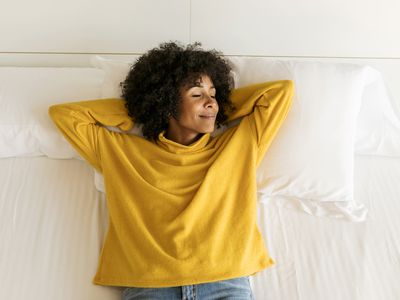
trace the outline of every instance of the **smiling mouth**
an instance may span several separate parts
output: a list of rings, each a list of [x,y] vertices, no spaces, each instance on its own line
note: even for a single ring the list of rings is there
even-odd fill
[[[200,117],[205,118],[211,119],[217,117],[215,115],[211,115],[203,116],[200,115]]]

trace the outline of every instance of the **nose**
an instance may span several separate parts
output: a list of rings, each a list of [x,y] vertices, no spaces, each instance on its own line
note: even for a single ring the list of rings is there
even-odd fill
[[[214,107],[218,108],[218,104],[216,100],[217,99],[215,99],[208,95],[207,97],[206,106],[206,107],[210,107],[214,106]]]

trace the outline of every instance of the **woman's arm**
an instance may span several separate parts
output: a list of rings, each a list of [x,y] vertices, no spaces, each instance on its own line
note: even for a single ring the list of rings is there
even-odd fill
[[[109,99],[90,100],[75,102],[63,103],[50,106],[48,110],[49,115],[57,127],[68,141],[79,153],[85,159],[101,173],[101,167],[98,146],[98,132],[101,127],[100,125],[117,127],[124,131],[130,130],[134,124],[133,120],[130,118],[124,105],[124,99],[109,98]]]
[[[229,116],[229,122],[245,115],[258,146],[258,157],[257,166],[274,138],[290,109],[294,92],[294,83],[290,80],[279,80],[256,84],[233,90],[231,94],[231,99],[237,109],[233,114]]]
[[[230,99],[237,109],[229,115],[226,123],[247,115],[253,112],[256,106],[262,106],[267,107],[270,105],[281,105],[284,103],[278,103],[287,101],[287,98],[292,98],[289,94],[293,92],[293,81],[289,80],[280,80],[276,81],[272,81],[254,84],[235,89],[231,92]],[[283,95],[276,95],[278,94],[285,94]],[[278,98],[285,98],[281,100]]]

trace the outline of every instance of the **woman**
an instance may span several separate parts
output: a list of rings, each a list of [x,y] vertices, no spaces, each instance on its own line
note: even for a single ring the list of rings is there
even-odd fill
[[[203,51],[198,43],[184,47],[171,42],[162,44],[146,53],[133,65],[122,86],[122,99],[104,99],[65,103],[51,106],[48,113],[68,141],[104,178],[109,216],[109,227],[101,253],[97,272],[93,280],[94,284],[126,287],[123,292],[123,299],[232,299],[253,299],[248,277],[276,263],[268,253],[257,224],[256,201],[256,169],[278,131],[290,108],[293,94],[293,81],[283,80],[261,83],[233,90],[230,64],[217,51]],[[242,117],[239,124],[231,127],[221,134],[211,137],[214,128]],[[142,125],[143,137],[124,133],[132,128],[135,122]],[[122,132],[109,131],[103,126],[117,126]]]

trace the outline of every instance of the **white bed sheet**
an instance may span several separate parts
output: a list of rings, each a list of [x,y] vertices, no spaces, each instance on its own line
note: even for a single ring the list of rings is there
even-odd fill
[[[378,299],[393,300],[400,299],[400,221],[400,159],[369,156],[355,156],[355,199],[366,205],[369,210],[367,220],[359,224],[337,219],[319,218],[297,211],[287,209],[274,202],[258,204],[259,222],[267,247],[277,264],[251,277],[252,288],[256,299],[293,300],[374,300]],[[84,300],[119,299],[122,288],[98,286],[91,283],[96,270],[99,255],[108,224],[106,199],[103,193],[97,191],[94,185],[94,171],[86,162],[74,159],[62,160],[43,157],[0,159],[0,299],[14,300],[31,299]]]
[[[44,299],[71,300],[118,299],[120,292],[114,288],[92,285],[91,279],[95,272],[99,252],[108,222],[105,200],[101,193],[96,190],[93,184],[93,170],[86,162],[75,159],[58,160],[43,157],[0,158],[0,242],[0,300],[10,300],[27,299],[40,300]]]
[[[355,160],[355,199],[369,208],[366,222],[350,222],[338,219],[319,218],[297,211],[286,209],[274,203],[261,204],[259,223],[271,249],[271,255],[277,261],[277,265],[258,274],[252,278],[253,289],[258,299],[301,300],[400,300],[400,219],[400,159],[372,156],[356,155]]]

